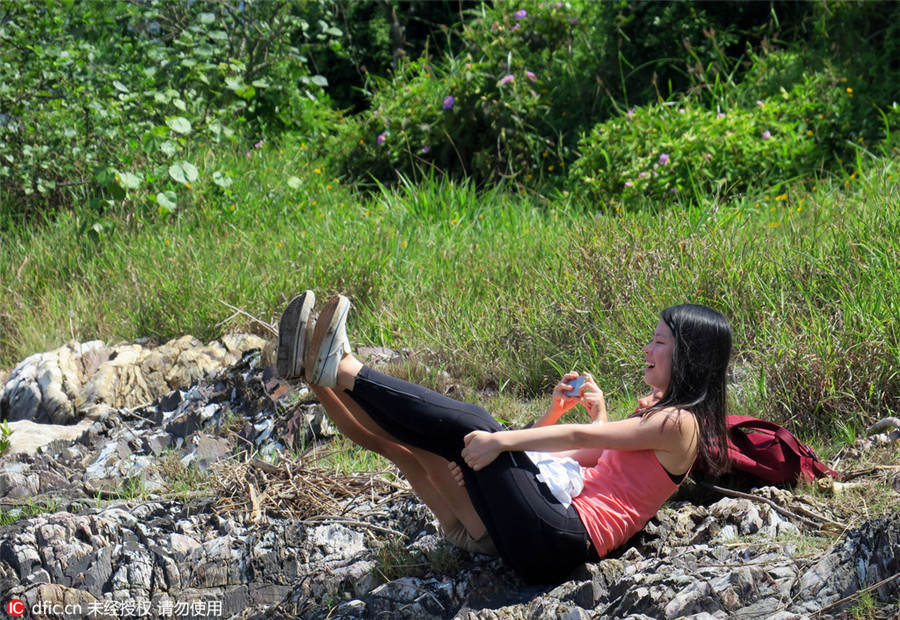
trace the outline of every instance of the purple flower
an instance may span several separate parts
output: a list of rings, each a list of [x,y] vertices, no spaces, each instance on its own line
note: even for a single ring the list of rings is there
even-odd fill
[[[761,107],[762,105],[763,107],[763,102],[760,100],[756,100],[756,105]]]
[[[254,143],[254,148],[257,149],[261,148],[264,144],[265,142],[263,138],[262,140],[261,140],[255,144]]]
[[[530,71],[526,71],[525,74],[527,78],[531,81],[537,81],[537,79],[534,73]]]
[[[386,132],[385,132],[378,135],[376,140],[378,145],[382,145],[386,139]]]
[[[720,119],[724,118],[726,116],[724,112],[720,112],[717,114],[717,118]]]
[[[512,28],[511,30],[513,31],[517,31],[520,27],[520,23],[518,22],[516,22]]]
[[[628,110],[626,114],[627,118],[632,118],[635,112],[635,108],[632,108]]]
[[[633,187],[633,183],[629,181],[627,181],[623,184],[626,188],[630,188]]]
[[[501,79],[499,83],[502,85],[502,84],[506,84],[511,82],[514,80],[514,76],[512,74],[508,74]]]
[[[639,178],[645,178],[647,175],[647,173],[643,171],[638,174]]]
[[[252,153],[251,152],[247,152],[245,155],[246,158],[249,159],[252,157]]]
[[[761,136],[763,140],[767,140],[771,138],[771,133],[767,130],[765,130],[762,134],[762,136]]]
[[[430,150],[430,146],[426,145],[422,147],[420,152],[423,154],[427,154]]]
[[[516,11],[514,14],[514,17],[519,20],[524,19],[527,15],[527,11],[523,9],[523,10]]]
[[[444,98],[442,106],[444,110],[452,109],[455,103],[455,100],[453,96],[448,95]]]
[[[668,165],[670,158],[668,154],[664,153],[660,156],[659,160],[659,164],[662,165]]]
[[[557,9],[562,8],[563,4],[562,2],[557,2],[553,4],[552,7]]]
[[[681,114],[683,114],[687,111],[683,108],[681,108],[677,111]]]

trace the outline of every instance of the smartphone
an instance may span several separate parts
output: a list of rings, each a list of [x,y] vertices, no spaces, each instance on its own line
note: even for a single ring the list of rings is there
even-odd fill
[[[586,376],[580,375],[572,380],[566,382],[567,385],[572,385],[574,389],[567,393],[571,397],[579,397],[579,391],[586,380]]]

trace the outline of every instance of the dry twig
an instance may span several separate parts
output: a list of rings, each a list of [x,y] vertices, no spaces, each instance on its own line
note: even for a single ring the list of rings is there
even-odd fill
[[[375,474],[355,475],[343,475],[332,470],[305,467],[299,463],[285,460],[277,466],[254,457],[247,462],[224,461],[215,465],[211,481],[218,497],[215,510],[221,514],[244,514],[250,522],[257,522],[264,515],[286,517],[301,521],[345,519],[356,498],[368,500],[377,496],[392,495],[405,490]]]

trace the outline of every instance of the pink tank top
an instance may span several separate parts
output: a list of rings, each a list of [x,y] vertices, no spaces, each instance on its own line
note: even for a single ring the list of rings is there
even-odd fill
[[[610,551],[621,545],[646,525],[678,487],[671,479],[652,450],[629,451],[615,450],[605,450],[594,467],[583,468],[584,488],[572,501],[600,557],[604,556]]]

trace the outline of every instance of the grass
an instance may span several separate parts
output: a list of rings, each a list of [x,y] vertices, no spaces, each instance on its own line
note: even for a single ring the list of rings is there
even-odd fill
[[[0,526],[4,526],[9,525],[23,518],[27,518],[41,514],[51,514],[57,512],[62,500],[55,499],[39,501],[30,498],[26,501],[13,508],[0,508]]]
[[[397,472],[396,467],[389,461],[377,453],[362,449],[351,441],[342,435],[338,435],[330,441],[314,450],[311,456],[314,467],[331,470],[339,474],[348,476],[364,472]]]
[[[187,502],[198,494],[213,493],[209,479],[209,474],[200,470],[193,464],[185,465],[182,461],[183,456],[180,450],[166,450],[156,460],[156,466],[162,476],[166,481],[168,492],[177,497],[183,502]]]
[[[0,368],[9,368],[29,354],[54,348],[71,339],[115,342],[148,336],[162,341],[189,333],[207,342],[232,329],[272,335],[257,323],[233,312],[226,303],[273,324],[285,303],[298,289],[314,288],[322,299],[338,291],[353,298],[350,337],[355,345],[383,345],[402,351],[431,371],[408,370],[425,383],[436,385],[447,375],[471,394],[488,389],[500,395],[498,415],[510,420],[539,414],[546,402],[519,408],[514,403],[545,397],[561,372],[573,368],[591,370],[606,389],[613,411],[629,411],[640,391],[641,350],[663,306],[688,301],[709,304],[727,313],[736,330],[734,405],[737,410],[789,423],[803,437],[846,438],[900,406],[900,273],[900,224],[897,155],[864,159],[859,173],[820,181],[815,188],[790,187],[722,201],[711,195],[659,214],[651,204],[637,213],[599,215],[600,208],[564,196],[534,196],[501,186],[479,192],[467,183],[435,179],[369,194],[357,193],[317,165],[315,155],[300,148],[265,148],[247,160],[241,152],[208,152],[206,168],[232,170],[236,181],[228,194],[203,178],[192,189],[191,202],[173,216],[154,213],[138,195],[107,217],[100,233],[84,233],[83,214],[64,213],[40,226],[12,226],[0,251]]]
[[[421,577],[425,575],[429,567],[428,561],[420,554],[409,549],[401,538],[391,538],[376,544],[373,548],[373,558],[375,563],[372,569],[373,574],[379,583],[386,583],[402,577]]]

